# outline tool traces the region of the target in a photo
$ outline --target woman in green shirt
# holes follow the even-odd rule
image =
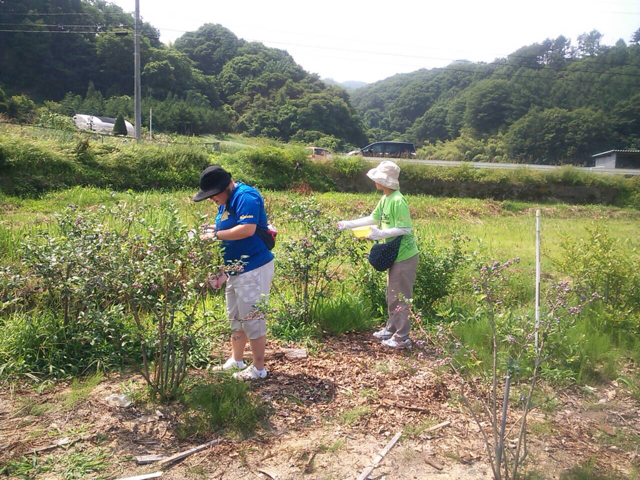
[[[408,300],[412,298],[419,257],[411,227],[410,211],[406,200],[399,190],[399,179],[400,168],[392,161],[383,161],[375,168],[370,170],[367,175],[384,194],[371,215],[355,220],[337,222],[340,230],[372,225],[368,239],[389,242],[398,236],[402,235],[399,251],[395,261],[388,271],[386,296],[389,316],[386,326],[372,335],[381,340],[383,345],[392,348],[399,349],[412,347],[409,335],[411,327]]]

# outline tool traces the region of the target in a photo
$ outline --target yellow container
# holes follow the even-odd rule
[[[368,236],[371,232],[371,227],[369,226],[366,226],[362,227],[358,227],[351,230],[354,234],[356,238],[364,238]]]

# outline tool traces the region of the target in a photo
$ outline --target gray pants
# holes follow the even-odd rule
[[[413,293],[413,288],[416,278],[419,255],[417,254],[406,260],[394,263],[389,269],[387,277],[387,287],[386,294],[389,318],[386,326],[387,330],[394,332],[394,339],[401,341],[408,337],[411,329],[408,299],[412,299]]]

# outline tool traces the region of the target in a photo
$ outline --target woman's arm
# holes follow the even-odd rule
[[[388,229],[381,230],[375,227],[372,227],[371,232],[367,237],[368,239],[375,240],[394,237],[411,233],[411,228],[409,227],[399,228],[401,227],[396,227]]]
[[[239,240],[247,238],[252,236],[256,233],[257,225],[255,224],[240,224],[226,230],[221,230],[216,232],[217,238],[221,240]]]
[[[360,218],[355,220],[347,221],[341,221],[337,223],[338,230],[350,229],[359,227],[364,226],[372,225],[376,225],[377,221],[370,215],[370,216]]]

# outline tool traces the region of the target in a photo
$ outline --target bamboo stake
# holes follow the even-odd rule
[[[401,432],[398,432],[387,444],[381,452],[376,456],[371,465],[364,470],[358,478],[358,480],[366,480],[369,475],[383,459],[386,455],[397,442],[400,438],[402,434]]]

